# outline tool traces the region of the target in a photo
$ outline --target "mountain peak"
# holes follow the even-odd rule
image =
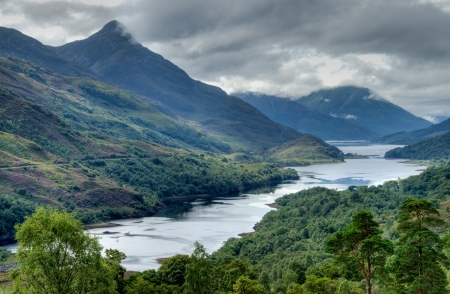
[[[119,35],[127,40],[131,43],[134,44],[134,43],[138,43],[135,39],[134,37],[126,28],[122,23],[116,20],[113,20],[104,25],[102,29],[95,34],[93,35],[100,35],[104,36]]]
[[[116,20],[112,20],[103,26],[103,28],[99,31],[102,32],[113,32],[119,29],[120,28],[124,27],[124,25],[118,21]]]

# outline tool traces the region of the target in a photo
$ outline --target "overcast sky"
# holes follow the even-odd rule
[[[229,93],[240,91],[253,91],[287,97],[299,97],[321,88],[343,85],[355,85],[370,88],[379,95],[417,115],[428,118],[441,115],[450,117],[450,0],[409,1],[397,0],[215,0],[92,0],[67,1],[25,0],[0,0],[0,26],[14,28],[49,45],[61,45],[74,40],[86,38],[112,19],[120,21],[136,39],[151,50],[162,55],[183,69],[193,78],[219,86]]]

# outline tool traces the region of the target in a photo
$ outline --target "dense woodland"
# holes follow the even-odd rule
[[[258,225],[255,232],[242,238],[230,238],[218,251],[209,256],[201,244],[197,244],[192,256],[178,255],[166,260],[158,270],[149,270],[123,278],[124,269],[117,264],[125,257],[118,252],[113,252],[103,261],[111,266],[113,272],[110,276],[109,293],[339,293],[445,293],[449,292],[447,274],[450,263],[448,259],[450,236],[446,222],[450,215],[450,168],[431,168],[417,176],[412,176],[404,180],[393,181],[377,186],[351,186],[347,190],[341,191],[317,187],[284,196],[276,200],[277,210],[269,212]],[[26,273],[17,270],[11,276],[20,286]],[[31,240],[18,235],[19,244],[23,246]],[[27,262],[26,258],[18,254],[18,262]],[[46,212],[41,209],[39,213],[59,213],[52,210]],[[70,222],[77,222],[69,215]]]
[[[427,139],[426,139],[417,143],[400,148],[396,148],[387,152],[385,156],[387,158],[402,158],[416,160],[449,160],[450,158],[450,132],[446,132],[448,133]]]

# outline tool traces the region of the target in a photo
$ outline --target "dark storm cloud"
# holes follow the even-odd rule
[[[22,0],[3,1],[1,9],[3,15],[22,14],[24,21],[16,25],[17,30],[32,26],[45,27],[60,26],[63,31],[46,41],[52,45],[60,45],[65,37],[88,36],[113,19],[120,21],[137,40],[181,67],[195,78],[216,84],[232,90],[259,90],[274,94],[280,93],[292,96],[298,96],[330,84],[326,75],[339,75],[340,84],[353,84],[372,88],[394,102],[413,111],[425,113],[420,107],[433,96],[444,104],[450,105],[445,95],[450,92],[450,67],[446,65],[450,60],[450,14],[439,7],[414,1],[392,0],[365,1],[359,0],[193,0],[125,0],[117,6],[94,5],[71,1],[51,1],[42,3]],[[382,56],[385,64],[381,66],[358,59],[361,54],[372,54]],[[444,111],[442,107],[427,105],[431,114]],[[337,67],[330,59],[339,60]],[[322,72],[325,67],[332,68],[326,73]],[[88,3],[100,3],[94,0]]]
[[[268,1],[261,0],[233,1],[187,1],[173,0],[171,1],[147,1],[126,3],[128,9],[138,13],[126,23],[145,42],[174,42],[193,41],[185,54],[211,54],[215,52],[235,51],[252,46],[275,44],[286,47],[309,46],[326,53],[339,55],[351,53],[380,53],[428,59],[450,58],[450,15],[436,7],[429,4],[419,4],[409,1],[364,1],[342,0],[338,1],[322,0],[290,0]]]

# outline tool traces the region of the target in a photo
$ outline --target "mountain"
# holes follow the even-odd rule
[[[346,119],[382,135],[390,134],[403,131],[409,131],[424,128],[433,124],[428,121],[415,116],[398,106],[378,96],[368,89],[351,86],[347,86],[327,89],[314,92],[295,101],[307,107],[322,113],[333,116]]]
[[[62,75],[71,76],[83,76],[99,80],[101,78],[89,69],[80,65],[80,64],[63,59],[49,49],[40,42],[30,37],[23,34],[15,29],[0,27],[0,57],[12,57],[29,61],[36,64],[41,67],[47,68]]]
[[[93,131],[100,132],[112,137],[134,140],[152,141],[167,146],[189,149],[198,149],[217,152],[230,152],[231,148],[217,140],[201,134],[192,128],[166,115],[127,92],[102,82],[80,77],[66,77],[55,74],[49,70],[38,67],[30,63],[10,58],[0,58],[0,85],[12,91],[25,99],[45,107],[66,120],[78,131]]]
[[[240,99],[228,95],[219,88],[191,79],[185,72],[169,61],[139,44],[134,39],[123,27],[118,21],[111,21],[98,32],[84,40],[76,41],[59,47],[49,48],[61,57],[80,64],[90,69],[101,77],[104,81],[141,95],[141,99],[148,103],[156,101],[162,104],[188,124],[196,128],[199,132],[210,135],[233,147],[234,149],[257,150],[267,149],[302,136],[294,130],[273,122],[259,111]]]
[[[417,143],[400,148],[396,148],[387,152],[385,155],[386,158],[398,158],[422,160],[439,159],[443,158],[448,160],[450,156],[450,131],[443,135],[440,135],[427,139],[421,141]]]
[[[307,107],[289,99],[269,95],[247,92],[233,94],[255,107],[267,116],[274,121],[286,126],[293,128],[302,133],[308,133],[326,140],[366,140],[375,138],[377,135],[376,133],[342,118],[338,118],[312,110]]]
[[[437,136],[442,135],[450,131],[450,118],[438,124],[433,125],[426,128],[407,132],[401,132],[392,134],[382,137],[379,141],[391,144],[413,144],[423,140]]]

